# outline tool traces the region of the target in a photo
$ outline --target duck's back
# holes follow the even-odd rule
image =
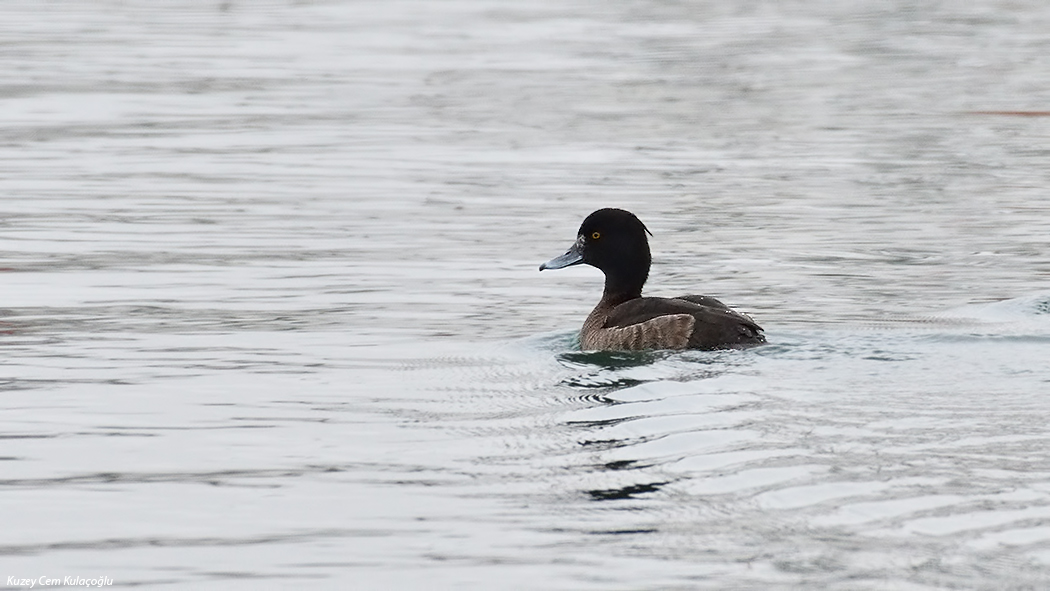
[[[686,342],[685,348],[706,349],[741,348],[762,344],[766,342],[761,329],[751,318],[730,308],[715,298],[698,295],[689,295],[676,298],[647,297],[631,299],[616,306],[609,311],[603,329],[619,329],[636,326],[636,330],[644,331],[660,327],[661,332],[667,332],[670,325],[683,333],[667,340],[667,344],[661,348],[683,348],[680,343]],[[691,322],[682,316],[693,318]]]

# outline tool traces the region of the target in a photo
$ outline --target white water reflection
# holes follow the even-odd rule
[[[1050,581],[1050,463],[1046,460],[1050,334],[1047,126],[1048,8],[1036,2],[949,5],[789,3],[778,6],[663,2],[516,5],[472,0],[452,3],[6,3],[1,7],[0,252],[0,405],[0,576],[106,575],[122,585],[450,588],[1038,588]],[[585,214],[604,205],[632,209],[654,230],[651,293],[708,292],[752,314],[767,328],[771,345],[747,351],[613,355],[575,352],[574,332],[600,293],[599,274],[589,268],[539,275],[535,265],[562,251]]]

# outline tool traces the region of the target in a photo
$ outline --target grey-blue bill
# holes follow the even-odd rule
[[[577,240],[570,248],[567,252],[540,265],[539,270],[552,269],[558,269],[582,263],[583,261],[583,254],[584,238],[581,234]]]

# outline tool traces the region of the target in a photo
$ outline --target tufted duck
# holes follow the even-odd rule
[[[576,242],[566,253],[541,265],[538,269],[557,269],[582,263],[594,266],[605,273],[605,286],[602,298],[584,322],[580,335],[583,350],[710,349],[742,348],[766,343],[762,329],[749,317],[708,296],[688,295],[675,298],[641,297],[641,290],[647,279],[651,263],[651,257],[644,224],[633,213],[618,209],[601,209],[589,215],[581,224]]]

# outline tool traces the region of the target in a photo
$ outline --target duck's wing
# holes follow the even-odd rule
[[[715,308],[720,308],[730,310],[730,308],[720,301],[713,297],[701,295],[682,295],[673,299],[683,300],[704,306]]]
[[[736,316],[741,318],[751,324],[757,331],[763,331],[749,315],[731,308],[713,297],[700,295],[685,295],[673,299],[688,301],[703,306],[725,310]]]
[[[686,296],[682,298],[638,298],[622,303],[611,310],[603,328],[610,329],[623,328],[650,322],[663,317],[687,315],[695,319],[688,339],[688,348],[712,349],[745,346],[765,343],[761,327],[749,317],[729,308],[716,299],[705,296]]]

